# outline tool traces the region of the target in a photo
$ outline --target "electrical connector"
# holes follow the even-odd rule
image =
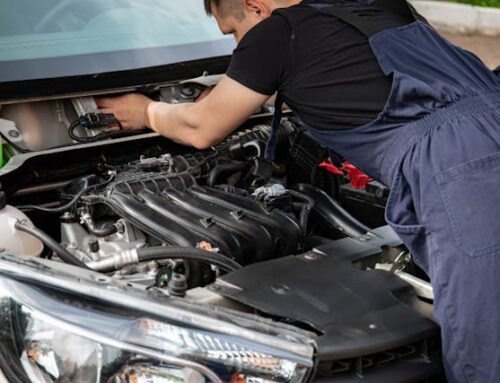
[[[113,126],[120,126],[120,124],[117,120],[113,114],[97,113],[87,113],[80,117],[80,124],[85,127],[89,129],[96,129]]]

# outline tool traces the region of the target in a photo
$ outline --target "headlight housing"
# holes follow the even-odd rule
[[[158,383],[203,383],[208,382],[267,383],[272,382],[299,383],[305,380],[312,366],[312,350],[310,356],[298,355],[283,349],[226,333],[222,325],[219,331],[208,330],[192,322],[186,317],[181,320],[168,320],[141,311],[140,307],[134,311],[81,296],[77,297],[67,292],[19,281],[0,275],[0,366],[9,380],[9,375],[25,381],[48,383],[61,382]]]

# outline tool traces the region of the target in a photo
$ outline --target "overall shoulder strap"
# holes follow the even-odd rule
[[[331,3],[330,4],[312,3],[311,6],[325,13],[332,15],[357,29],[367,37],[369,38],[385,29],[385,28],[377,23],[372,21],[370,17],[364,11],[362,15],[356,12],[356,10],[351,7],[345,7],[346,2],[335,5]],[[410,6],[406,0],[375,0],[367,3],[366,5],[383,10],[402,17],[406,19],[410,22],[417,20],[417,12]]]
[[[372,22],[366,18],[362,17],[351,10],[334,6],[325,7],[319,8],[322,12],[329,14],[356,28],[368,38],[374,35],[380,31],[380,28]]]
[[[395,14],[399,15],[409,20],[416,21],[419,15],[413,7],[405,0],[374,0],[373,5],[381,9],[383,9]]]

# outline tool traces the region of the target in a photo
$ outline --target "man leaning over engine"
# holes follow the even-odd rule
[[[203,149],[219,143],[276,93],[277,127],[282,103],[286,102],[318,141],[355,164],[372,177],[390,186],[391,191],[386,212],[386,219],[411,250],[416,262],[430,275],[435,295],[435,316],[442,329],[444,362],[449,382],[497,382],[500,373],[500,238],[500,78],[472,54],[454,46],[444,39],[403,0],[204,0],[207,11],[214,16],[223,34],[233,34],[238,43],[226,76],[205,99],[195,104],[167,105],[136,94],[98,100],[105,113],[114,113],[126,129],[148,127],[175,141]],[[271,137],[266,155],[272,159],[274,141]]]

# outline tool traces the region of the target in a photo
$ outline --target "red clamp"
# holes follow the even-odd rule
[[[324,169],[333,174],[339,176],[346,176],[350,181],[354,189],[366,189],[367,184],[374,180],[350,163],[351,162],[346,161],[342,164],[342,168],[339,168],[329,161],[325,161],[320,164],[320,168]]]
[[[347,177],[349,178],[354,189],[366,189],[367,184],[375,180],[371,178],[349,162],[344,162],[343,165],[342,170],[346,172]]]
[[[332,163],[328,161],[324,161],[318,166],[323,169],[324,169],[333,174],[339,176],[344,176],[344,174],[341,169],[340,169]]]

